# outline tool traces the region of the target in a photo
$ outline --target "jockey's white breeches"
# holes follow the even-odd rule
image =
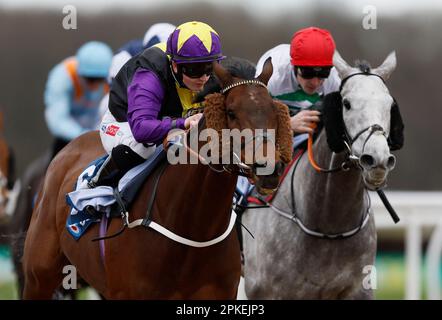
[[[149,158],[154,152],[156,148],[155,144],[151,146],[146,146],[143,144],[136,141],[129,126],[129,122],[118,122],[109,110],[107,110],[102,119],[100,126],[100,135],[103,146],[107,153],[111,154],[112,149],[118,145],[124,144],[129,147],[140,156],[145,159]]]

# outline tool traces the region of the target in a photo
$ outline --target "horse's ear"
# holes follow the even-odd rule
[[[327,140],[329,147],[333,152],[337,153],[342,152],[345,148],[344,139],[344,124],[342,110],[342,98],[340,92],[336,91],[328,94],[324,97],[323,104],[323,112],[322,112],[324,124],[326,130]]]
[[[265,61],[261,74],[256,78],[260,81],[267,85],[269,80],[272,75],[273,71],[273,66],[271,61],[271,57],[270,57]]]
[[[389,145],[391,151],[402,149],[404,142],[404,136],[403,132],[404,130],[404,126],[400,112],[398,104],[395,98],[393,104],[391,108],[390,128],[390,132],[388,140]]]
[[[341,79],[345,79],[348,75],[350,75],[353,70],[353,69],[341,56],[337,50],[335,50],[333,57],[333,64],[336,69],[338,72],[339,76]]]
[[[396,67],[396,63],[397,64],[395,51],[392,51],[387,57],[384,61],[379,67],[372,70],[372,73],[376,74],[380,76],[381,76],[384,81],[388,80],[389,77]]]
[[[221,85],[223,88],[227,86],[233,82],[233,78],[231,74],[218,62],[214,62],[214,70],[215,74],[219,80]]]

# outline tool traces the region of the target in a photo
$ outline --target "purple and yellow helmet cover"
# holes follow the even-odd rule
[[[176,63],[188,63],[220,61],[226,57],[222,55],[220,39],[218,33],[210,26],[204,23],[196,21],[192,21],[180,25],[170,35],[167,42],[167,52]]]

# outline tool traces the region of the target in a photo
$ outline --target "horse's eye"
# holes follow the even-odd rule
[[[232,110],[228,110],[227,113],[227,114],[231,121],[232,120],[236,119],[236,118],[235,114]]]
[[[351,108],[351,105],[349,101],[345,99],[344,98],[343,103],[344,107],[348,110],[352,109]]]

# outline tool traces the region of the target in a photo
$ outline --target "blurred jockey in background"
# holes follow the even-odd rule
[[[109,73],[109,84],[111,82],[121,68],[129,59],[138,54],[142,52],[143,50],[161,42],[166,42],[169,35],[175,30],[176,26],[169,23],[158,23],[151,26],[146,32],[143,39],[135,39],[128,42],[116,51],[116,53],[112,59],[112,62]]]
[[[111,64],[113,53],[110,47],[106,43],[95,41],[84,43],[78,50],[76,56],[69,57],[58,64],[50,71],[48,78],[44,95],[45,109],[45,117],[49,130],[55,139],[52,148],[52,158],[67,144],[73,139],[86,132],[97,129],[100,122],[99,105],[102,98],[110,90],[107,81]]]
[[[176,26],[169,23],[155,23],[146,32],[143,39],[135,39],[128,42],[118,49],[112,60],[111,66],[109,72],[108,81],[110,85],[118,72],[125,63],[134,56],[140,53],[145,49],[162,42],[166,42],[170,34],[175,30]],[[108,109],[109,96],[107,93],[100,103],[100,117],[102,117]]]

